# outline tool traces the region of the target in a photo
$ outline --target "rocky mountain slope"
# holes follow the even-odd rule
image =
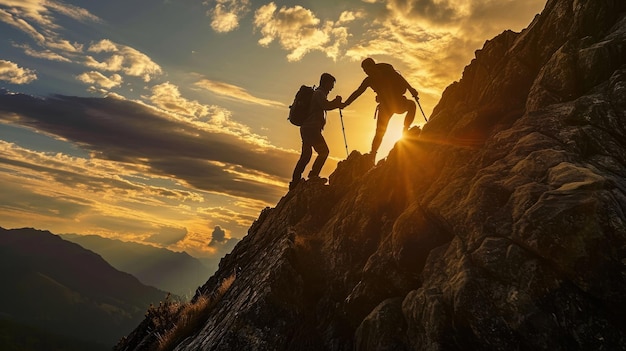
[[[397,143],[387,158],[374,167],[356,151],[338,165],[327,186],[305,183],[288,193],[274,208],[264,209],[246,237],[222,261],[216,274],[208,280],[196,297],[209,296],[216,301],[197,326],[173,340],[177,350],[626,350],[626,1],[549,0],[544,10],[521,34],[507,31],[487,42],[465,69],[462,79],[446,89],[428,124]],[[115,348],[119,350],[149,349],[159,344],[153,323],[147,319]],[[235,278],[226,290],[222,282]]]

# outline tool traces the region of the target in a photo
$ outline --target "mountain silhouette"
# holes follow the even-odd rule
[[[200,261],[184,252],[175,252],[165,249],[131,242],[127,242],[105,238],[95,235],[63,234],[62,238],[69,241],[74,242],[89,250],[93,251],[101,256],[110,264],[118,270],[129,273],[138,278],[142,283],[179,296],[192,297],[197,288],[205,282],[207,277],[215,271],[206,266]]]
[[[383,160],[373,167],[368,158],[354,151],[331,175],[327,186],[305,182],[283,197],[274,208],[266,208],[231,253],[223,258],[217,272],[204,284],[193,301],[213,300],[194,326],[170,334],[169,345],[178,350],[626,350],[626,44],[626,1],[549,0],[544,10],[520,33],[506,31],[485,43],[465,69],[461,80],[449,85],[422,131],[414,127]],[[115,350],[148,350],[161,344],[154,333],[154,318],[145,319]],[[180,324],[189,314],[169,315]]]
[[[3,286],[0,290],[0,319],[4,320],[3,327],[25,325],[47,333],[110,347],[142,320],[147,309],[152,303],[156,304],[166,297],[166,293],[157,289],[143,285],[134,276],[116,270],[100,257],[92,252],[48,232],[28,228],[8,230],[0,228],[0,274]],[[49,345],[39,349],[54,349]]]

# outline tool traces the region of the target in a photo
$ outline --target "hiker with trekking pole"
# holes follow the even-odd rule
[[[318,176],[329,154],[329,149],[323,136],[322,131],[326,122],[326,111],[336,109],[342,107],[342,100],[341,96],[336,96],[331,102],[327,98],[329,93],[334,87],[336,80],[330,73],[323,73],[320,78],[319,87],[312,91],[310,87],[302,86],[290,108],[290,114],[289,118],[292,123],[300,126],[300,132],[302,140],[302,152],[293,172],[292,180],[289,184],[289,189],[292,190],[302,181],[302,173],[311,159],[313,149],[317,152],[317,156],[308,175],[308,180],[325,184],[328,179]],[[296,122],[296,115],[300,115],[301,120]],[[301,105],[302,113],[296,112]],[[342,130],[343,128],[343,118],[342,120]]]
[[[369,87],[376,93],[376,100],[378,104],[374,118],[377,118],[376,130],[369,155],[374,160],[381,143],[389,122],[393,114],[407,113],[404,120],[403,134],[408,130],[414,119],[416,111],[416,102],[419,107],[425,120],[428,121],[419,103],[418,92],[390,64],[384,63],[377,63],[371,58],[367,58],[362,61],[361,67],[367,76],[362,82],[360,86],[351,94],[341,107],[342,109],[349,105],[355,100]],[[408,100],[404,95],[407,89],[416,101]]]

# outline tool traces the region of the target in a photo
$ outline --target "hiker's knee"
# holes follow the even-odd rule
[[[300,159],[303,160],[310,160],[310,159],[312,155],[312,151],[311,147],[303,147],[302,150]]]
[[[314,145],[314,148],[315,150],[319,156],[328,156],[329,152],[329,149],[325,141],[322,140],[322,141]]]
[[[411,113],[415,113],[416,111],[416,104],[415,102],[411,100],[407,100],[407,111]]]
[[[318,149],[318,155],[323,157],[327,157],[329,154],[329,149],[327,145],[325,144]]]

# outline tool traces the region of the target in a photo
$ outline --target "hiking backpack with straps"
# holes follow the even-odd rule
[[[378,75],[382,78],[380,81],[382,93],[391,95],[395,97],[404,95],[407,88],[406,82],[400,74],[392,65],[384,63],[379,63],[375,66],[379,74]]]
[[[288,120],[294,125],[301,126],[308,117],[309,113],[310,105],[314,90],[314,87],[310,86],[302,85],[299,89],[295,96],[293,103],[288,107],[290,108]]]

